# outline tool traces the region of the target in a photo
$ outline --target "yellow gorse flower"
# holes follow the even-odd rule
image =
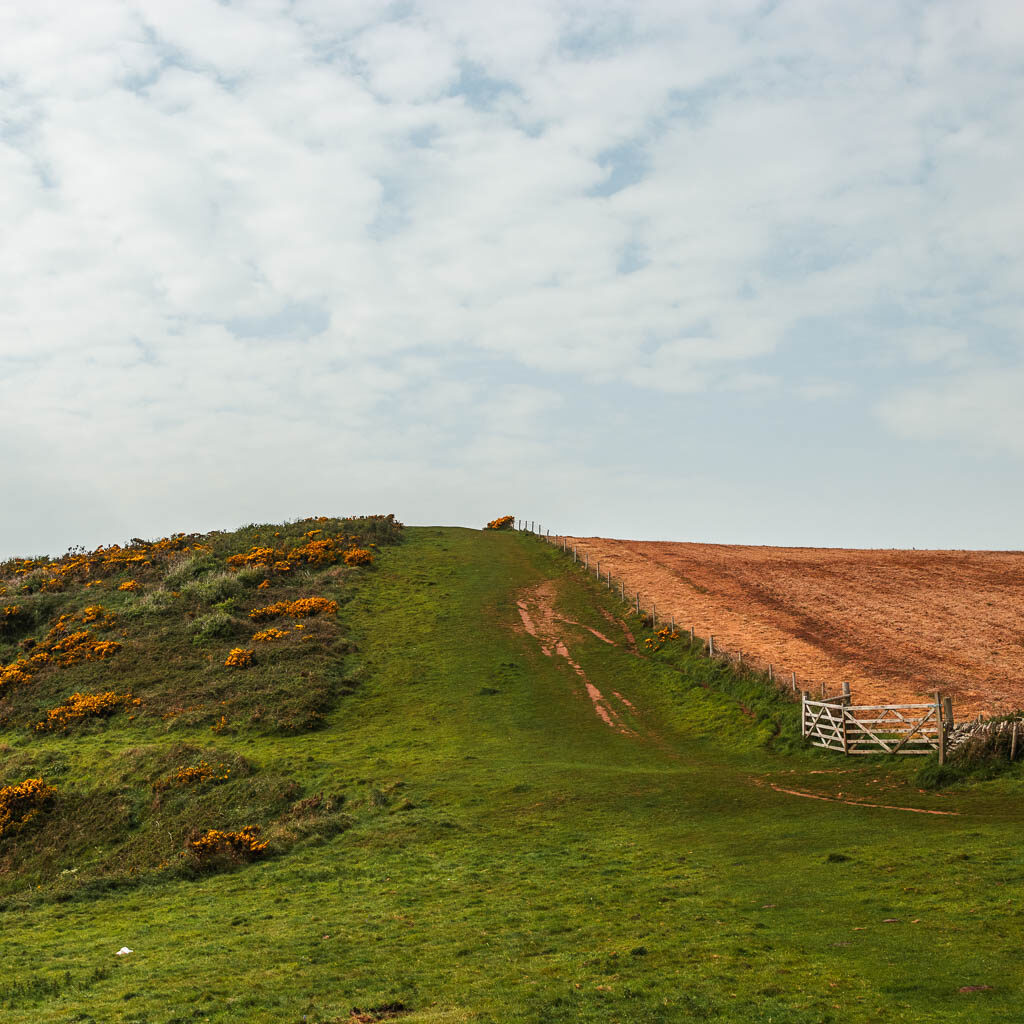
[[[266,607],[252,610],[249,614],[250,619],[256,622],[260,622],[284,616],[299,618],[309,617],[320,614],[333,614],[338,612],[337,602],[321,597],[309,597],[291,601],[282,601]]]
[[[253,666],[254,662],[254,651],[240,648],[233,648],[224,663],[228,667],[246,669]]]
[[[41,778],[29,778],[20,783],[0,788],[0,838],[16,833],[32,820],[51,802],[57,791],[56,787],[45,784]]]
[[[119,695],[111,691],[98,694],[90,694],[74,693],[61,704],[49,710],[45,719],[36,725],[36,729],[41,731],[57,729],[64,731],[71,725],[90,717],[106,717],[115,712],[120,707],[139,706],[141,702],[130,694]]]
[[[219,853],[228,853],[248,858],[259,856],[266,851],[268,843],[258,841],[260,830],[259,826],[247,826],[238,831],[210,829],[188,842],[189,851],[202,858]]]

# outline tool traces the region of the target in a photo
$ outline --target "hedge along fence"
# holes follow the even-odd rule
[[[853,706],[849,683],[838,683],[838,693],[831,693],[827,682],[814,683],[798,677],[796,671],[780,672],[773,663],[760,662],[741,651],[728,651],[712,632],[704,639],[691,626],[682,632],[710,658],[723,660],[762,676],[767,683],[802,705],[802,732],[814,745],[846,754],[886,753],[895,754],[939,752],[940,764],[945,760],[946,742],[954,725],[951,699],[936,692],[934,704]],[[589,552],[582,553],[562,535],[554,535],[534,521],[517,520],[516,528],[557,546],[612,591],[617,589],[621,600],[650,622],[652,629],[658,630],[659,619],[656,605],[652,599],[648,610],[640,592],[627,591],[623,580],[614,578],[609,570],[602,571],[600,560],[590,563]],[[674,615],[661,617],[661,624],[677,631]],[[820,699],[811,698],[811,693],[820,689]]]

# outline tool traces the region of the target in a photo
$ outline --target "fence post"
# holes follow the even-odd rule
[[[638,617],[640,613],[640,604],[639,599],[640,595],[639,592],[636,592],[636,613]]]
[[[807,734],[807,727],[806,729],[807,719],[806,708],[807,692],[803,691],[801,695],[801,734],[804,738]]]
[[[842,742],[844,755],[849,755],[849,747],[847,727],[848,702],[843,702],[840,706],[840,711],[842,723]],[[848,692],[849,688],[848,684],[844,684],[844,690]]]
[[[738,665],[742,667],[743,661],[743,654],[742,650],[738,652]]]
[[[797,691],[796,680],[796,675],[794,670],[791,677],[792,685],[792,690],[794,693]]]
[[[585,558],[584,565],[585,571],[589,572],[589,553],[585,553]]]
[[[936,715],[938,731],[938,762],[940,766],[945,764],[946,743],[945,730],[942,712],[942,696],[941,692],[937,690],[935,694]]]
[[[826,683],[823,681],[821,684],[821,696],[823,700],[826,696]]]
[[[656,614],[656,604],[652,603],[652,629],[656,630],[656,621],[657,623]]]
[[[773,666],[770,662],[768,668],[768,674],[769,682],[774,682]]]
[[[709,635],[708,642],[709,658],[714,658],[714,640],[713,635]]]
[[[944,697],[944,708],[946,723],[950,732],[955,727],[952,706],[952,701],[951,697]]]
[[[690,630],[690,643],[692,644],[695,639],[695,627],[691,625]]]
[[[573,547],[573,552],[574,564],[578,563],[578,554],[577,547],[575,544]]]
[[[1016,756],[1018,741],[1018,721],[1014,721],[1012,730],[1010,756],[1010,760],[1011,762],[1015,760]]]

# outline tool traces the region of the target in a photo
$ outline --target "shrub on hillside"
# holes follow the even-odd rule
[[[249,618],[255,622],[260,622],[284,616],[299,618],[309,617],[321,614],[333,614],[338,612],[337,602],[321,597],[309,597],[289,602],[285,601],[277,602],[272,605],[250,611]]]
[[[252,667],[254,663],[254,651],[250,649],[233,648],[224,663],[228,667],[232,667],[242,669],[246,669]]]
[[[74,693],[59,705],[49,710],[44,720],[36,724],[36,729],[40,731],[56,730],[65,731],[71,726],[88,718],[101,717],[108,717],[121,708],[140,705],[140,700],[133,698],[130,693],[121,695],[109,691],[104,693],[94,694]]]
[[[245,588],[243,583],[235,576],[229,573],[222,573],[195,580],[183,586],[181,590],[182,596],[188,599],[197,600],[205,604],[212,605],[233,598],[241,596]]]
[[[200,552],[179,559],[173,562],[164,576],[164,585],[172,590],[179,590],[186,584],[221,568],[221,562],[213,556],[204,552]]]
[[[225,639],[241,634],[242,623],[227,612],[221,609],[216,609],[206,615],[197,617],[190,623],[188,628],[194,643],[198,644],[214,640]]]
[[[506,515],[491,521],[487,524],[486,529],[493,530],[502,530],[511,529],[514,523],[514,516],[510,515]]]
[[[198,862],[206,864],[220,857],[239,862],[252,860],[266,853],[268,843],[258,839],[261,830],[259,826],[247,826],[237,831],[210,829],[191,838],[187,844],[187,852]]]
[[[29,778],[20,783],[0,788],[0,839],[18,832],[50,804],[57,791],[56,787],[47,785],[39,778]]]

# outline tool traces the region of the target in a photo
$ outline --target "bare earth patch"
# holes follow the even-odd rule
[[[921,551],[788,548],[569,538],[584,553],[618,578],[648,606],[654,600],[660,617],[674,615],[678,626],[694,626],[699,636],[715,635],[717,645],[765,668],[771,662],[780,676],[796,671],[800,688],[816,690],[822,681],[835,694],[843,681],[850,682],[855,703],[916,702],[937,688],[952,696],[958,718],[1024,708],[1024,552]]]
[[[524,630],[538,641],[543,654],[548,657],[556,656],[565,660],[579,678],[597,716],[608,726],[625,735],[635,735],[635,731],[623,721],[624,710],[634,711],[634,706],[617,692],[613,692],[614,700],[609,700],[589,679],[581,666],[573,657],[564,638],[564,626],[569,625],[584,629],[605,643],[614,645],[614,641],[593,628],[561,616],[554,609],[555,584],[550,580],[520,593],[517,605]]]

